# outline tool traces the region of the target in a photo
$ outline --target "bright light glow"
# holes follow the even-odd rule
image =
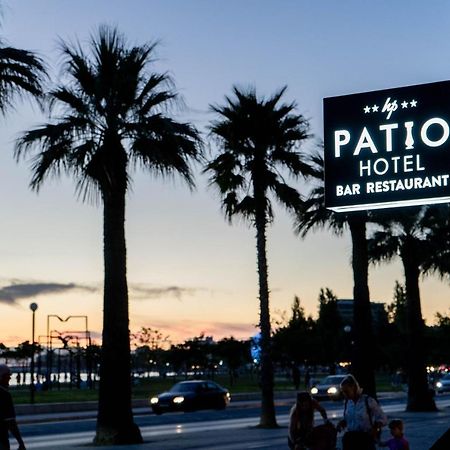
[[[231,396],[229,392],[228,393],[227,391],[226,396],[228,399],[229,401],[231,398]]]
[[[156,397],[152,397],[150,401],[151,404],[157,404],[159,401],[160,400]]]
[[[327,391],[328,394],[333,394],[333,395],[337,393],[338,392],[337,388],[333,386],[334,387],[330,387]]]
[[[178,396],[173,399],[173,403],[178,404],[180,404],[184,402],[184,397],[182,396]]]
[[[437,388],[441,388],[443,386],[441,382],[437,382],[436,385]]]
[[[312,393],[310,394],[316,395],[314,394],[318,394],[318,389],[316,387],[312,387],[310,392]]]
[[[359,211],[379,209],[388,208],[393,208],[401,206],[407,206],[426,205],[431,204],[450,203],[450,197],[435,197],[433,198],[429,198],[412,200],[398,201],[389,202],[383,203],[370,203],[353,205],[330,207],[326,207],[329,209],[336,212],[340,212]]]

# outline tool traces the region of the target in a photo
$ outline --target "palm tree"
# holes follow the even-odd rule
[[[132,169],[139,166],[157,175],[167,176],[179,173],[191,188],[194,184],[188,160],[198,160],[201,155],[199,135],[192,126],[172,120],[165,112],[177,97],[167,74],[149,73],[148,67],[153,58],[155,45],[128,46],[126,40],[116,29],[100,26],[98,36],[91,36],[90,51],[86,51],[78,44],[62,44],[66,80],[49,93],[48,100],[52,117],[51,121],[25,133],[17,142],[16,151],[17,158],[34,151],[31,186],[36,191],[46,179],[64,172],[74,177],[78,194],[84,199],[99,199],[103,205],[104,283],[104,308],[102,354],[100,374],[99,405],[95,443],[100,444],[138,443],[142,441],[138,427],[134,424],[131,407],[130,354],[128,296],[126,271],[125,214],[125,199],[130,183]]]
[[[374,232],[369,240],[369,253],[372,262],[377,263],[384,261],[388,262],[400,255],[404,270],[406,291],[406,326],[408,348],[407,355],[408,379],[408,394],[407,411],[432,411],[437,408],[428,387],[426,367],[426,357],[424,343],[424,332],[425,326],[422,316],[419,283],[420,276],[436,272],[443,276],[449,273],[449,219],[448,208],[419,208],[415,207],[388,213],[378,217],[380,229]]]
[[[268,99],[258,98],[255,89],[242,90],[234,86],[233,91],[235,98],[227,97],[225,106],[212,106],[212,111],[220,117],[210,125],[211,135],[216,138],[220,153],[207,164],[205,171],[212,173],[210,181],[217,186],[222,196],[222,206],[226,216],[231,221],[234,216],[241,216],[256,228],[257,266],[259,282],[261,345],[261,376],[262,404],[260,422],[260,427],[277,427],[273,397],[273,368],[270,345],[271,333],[269,301],[268,270],[266,250],[266,229],[273,219],[271,196],[291,211],[300,199],[298,191],[287,184],[280,170],[295,178],[308,173],[309,167],[303,160],[297,146],[309,138],[307,122],[303,116],[295,113],[296,103],[279,104],[286,88],[281,89]]]
[[[303,238],[312,230],[320,228],[327,228],[340,237],[347,227],[350,231],[352,246],[352,265],[354,285],[353,291],[354,305],[353,332],[354,342],[352,361],[352,370],[366,392],[376,398],[376,390],[374,368],[374,342],[368,280],[368,269],[369,265],[366,234],[367,215],[366,211],[343,214],[333,212],[325,208],[324,181],[324,163],[322,153],[317,152],[309,159],[314,174],[315,184],[308,198],[300,204],[297,212],[295,226],[296,231]]]

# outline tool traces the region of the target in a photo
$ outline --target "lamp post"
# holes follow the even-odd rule
[[[346,325],[343,330],[344,330],[346,336],[346,340],[349,345],[348,354],[350,361],[350,369],[352,366],[354,357],[353,350],[353,346],[354,342],[353,342],[351,334],[352,332],[352,328],[350,325]]]
[[[34,362],[35,340],[35,313],[38,308],[38,307],[37,303],[32,302],[29,306],[32,313],[32,340],[31,353],[30,374],[31,378],[30,389],[30,402],[33,404],[35,400],[34,396],[35,396],[34,372]]]

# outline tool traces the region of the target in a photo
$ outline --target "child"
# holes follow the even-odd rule
[[[392,436],[392,438],[385,442],[379,442],[379,447],[387,447],[391,450],[410,450],[409,443],[404,437],[404,426],[402,420],[398,419],[390,420],[389,426],[388,424]]]

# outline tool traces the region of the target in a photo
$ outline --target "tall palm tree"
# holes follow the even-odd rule
[[[256,229],[257,266],[259,281],[260,318],[261,340],[261,378],[262,400],[260,427],[277,427],[273,397],[273,368],[270,345],[271,333],[269,301],[268,270],[266,247],[266,229],[273,219],[272,197],[291,211],[300,199],[298,191],[287,184],[280,170],[295,178],[308,173],[310,167],[304,162],[297,146],[309,138],[308,124],[303,116],[295,113],[296,103],[279,103],[286,89],[281,89],[268,99],[258,97],[255,89],[245,90],[233,87],[234,98],[226,96],[226,104],[222,106],[212,106],[212,111],[220,117],[210,125],[211,135],[216,138],[220,153],[207,164],[205,171],[212,173],[211,182],[217,186],[222,196],[222,204],[226,217],[231,221],[234,216],[240,216],[249,221]]]
[[[422,316],[419,283],[420,276],[436,272],[443,276],[449,273],[449,219],[448,208],[420,208],[416,207],[390,212],[378,217],[380,229],[374,232],[369,240],[369,254],[372,262],[376,263],[384,261],[388,262],[400,255],[404,270],[406,293],[407,354],[408,388],[407,411],[432,411],[437,408],[428,387],[426,367],[426,354],[424,344],[424,332],[425,326]]]
[[[353,292],[354,303],[353,334],[354,346],[352,350],[352,370],[366,392],[376,398],[376,390],[374,368],[374,342],[368,280],[368,271],[369,263],[367,251],[366,226],[367,220],[367,212],[355,212],[346,214],[333,212],[325,208],[324,179],[324,163],[322,153],[317,151],[310,159],[310,163],[313,170],[315,183],[308,198],[300,204],[296,214],[295,229],[304,238],[309,232],[318,228],[327,228],[340,237],[347,227],[350,232],[352,244],[352,265],[354,285]]]
[[[139,166],[157,175],[168,176],[178,172],[191,188],[194,184],[189,162],[201,157],[198,132],[190,124],[176,122],[165,113],[177,97],[167,74],[149,72],[148,67],[153,58],[155,45],[129,46],[124,38],[116,29],[101,26],[97,36],[91,37],[89,50],[85,50],[78,44],[62,44],[66,80],[49,93],[48,99],[52,114],[51,122],[24,133],[17,143],[16,155],[19,160],[24,154],[34,152],[31,187],[37,191],[47,178],[64,172],[74,177],[78,194],[85,200],[99,198],[103,206],[104,282],[104,312],[102,350],[96,444],[138,443],[142,441],[138,427],[134,424],[131,407],[130,354],[128,296],[126,270],[125,213],[125,197],[130,184],[132,169]]]

